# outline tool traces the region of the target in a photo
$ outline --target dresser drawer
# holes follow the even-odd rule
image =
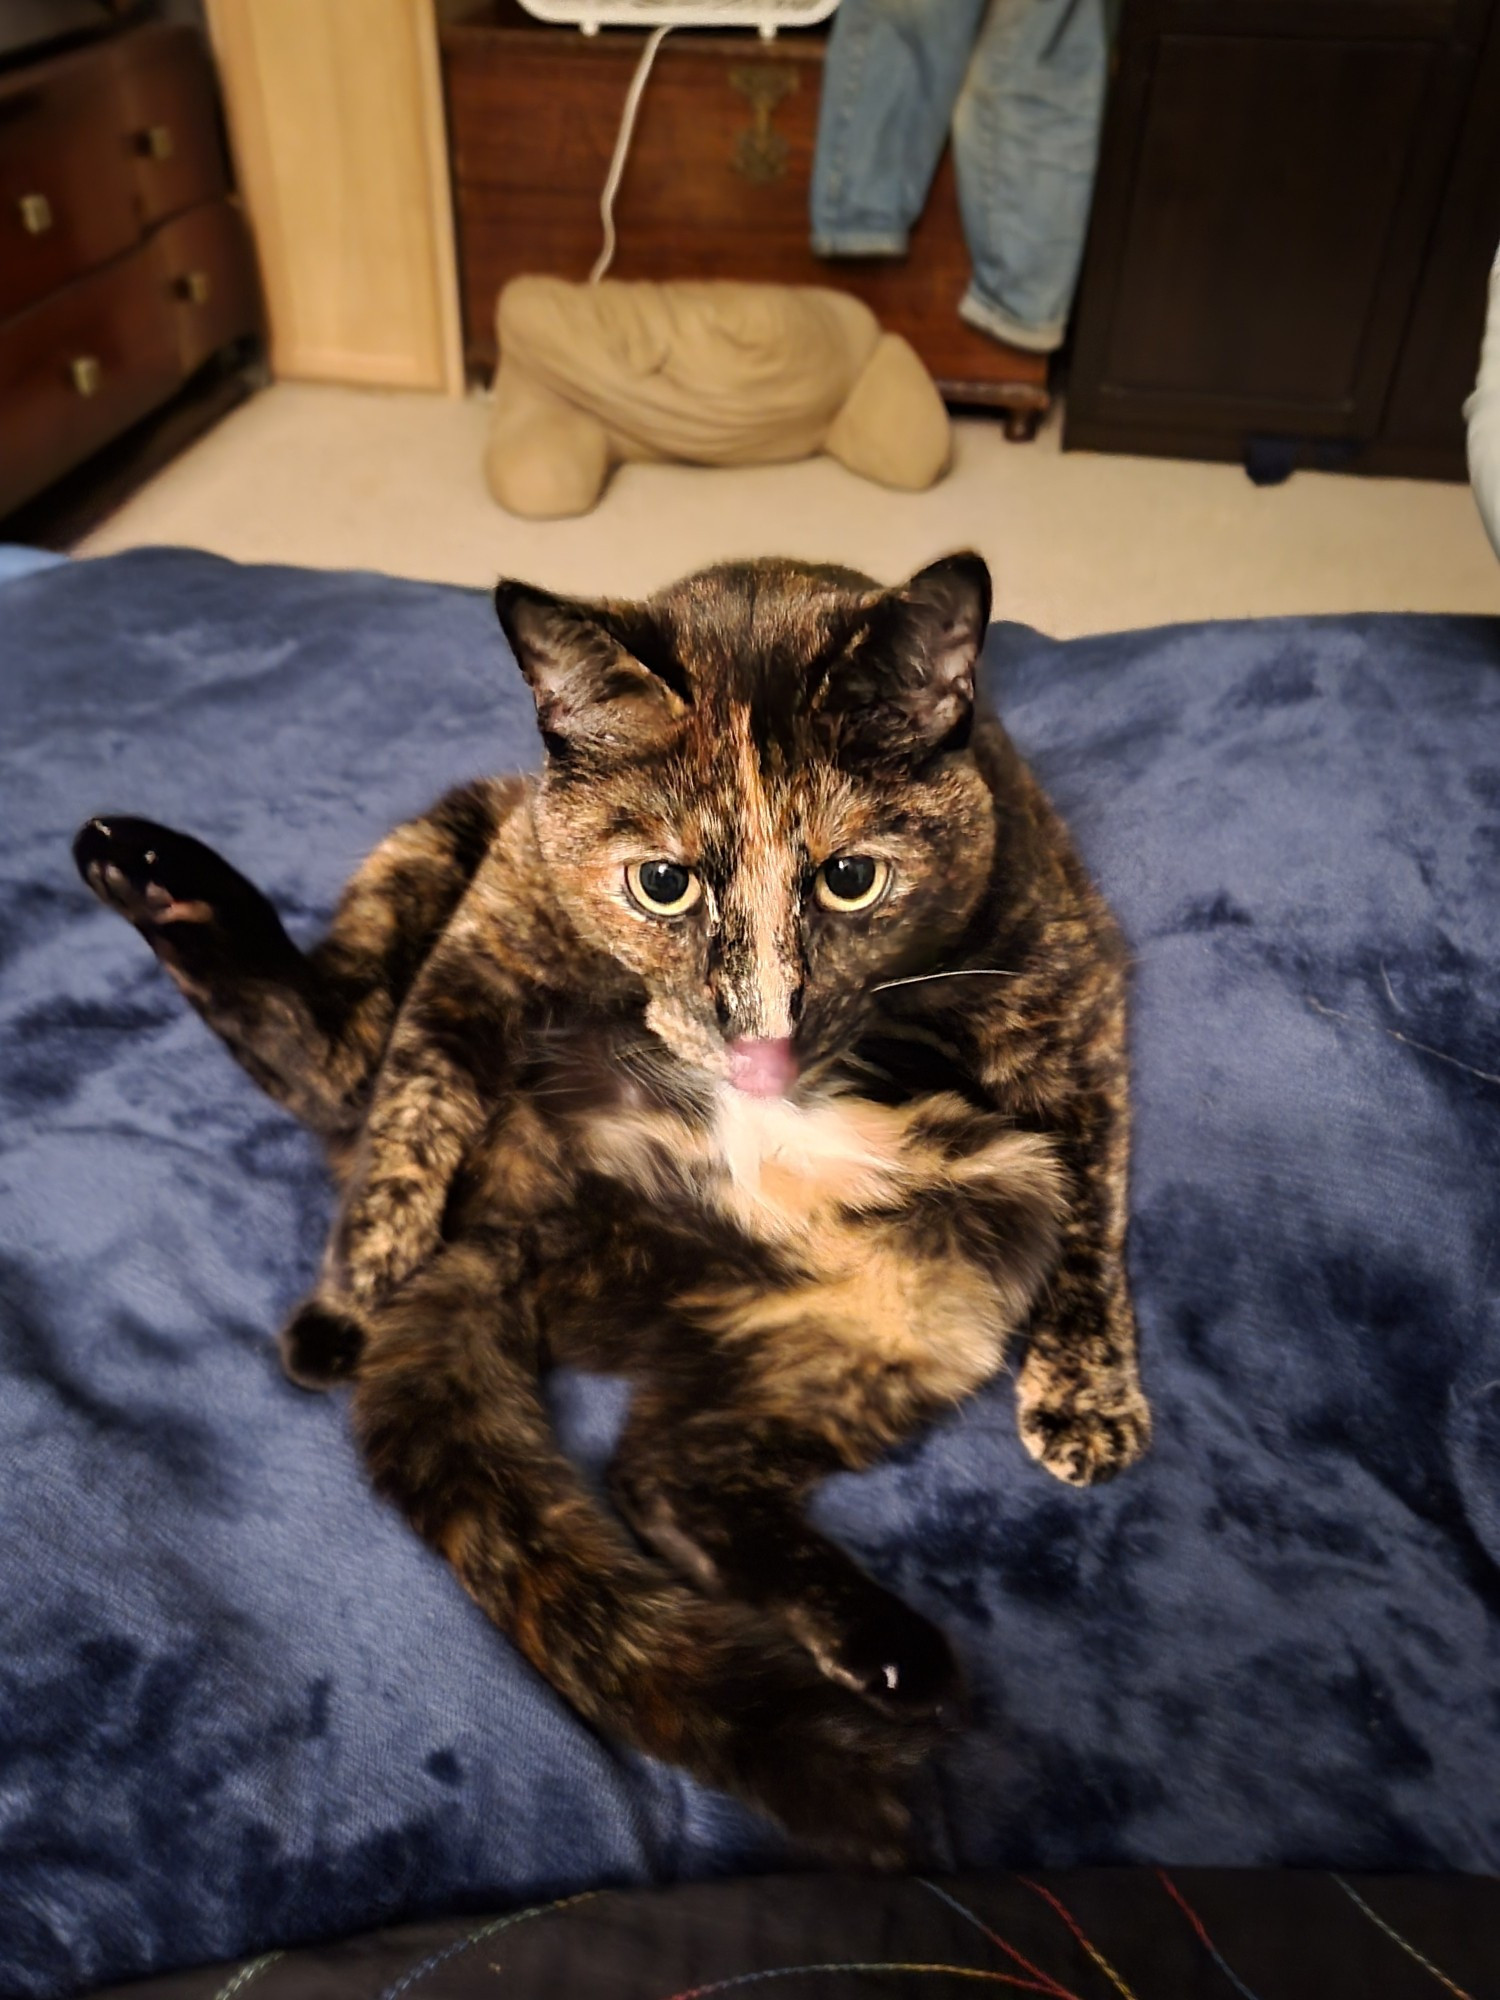
[[[151,240],[163,296],[167,300],[173,324],[179,365],[184,376],[193,372],[224,345],[260,330],[260,310],[256,267],[248,232],[238,208],[227,199],[204,204],[162,225]]]
[[[124,142],[131,160],[139,216],[146,226],[226,193],[227,178],[212,71],[202,36],[187,27],[160,27],[127,37],[115,45]]]
[[[0,326],[0,515],[70,468],[171,395],[181,377],[172,307],[164,288],[154,246],[147,245]]]
[[[188,28],[161,25],[46,63],[9,82],[0,79],[0,319],[17,312],[118,256],[141,238],[154,223],[224,195],[227,182],[214,82],[203,37]]]
[[[13,314],[129,248],[140,234],[134,188],[117,96],[113,64],[100,55],[47,65],[31,79],[0,90],[0,318]]]

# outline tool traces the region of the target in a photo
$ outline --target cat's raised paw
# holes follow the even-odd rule
[[[102,815],[87,821],[74,838],[73,855],[81,877],[94,893],[142,934],[180,984],[212,983],[221,976],[283,976],[297,958],[272,907],[255,887],[203,842],[151,821],[123,815]]]
[[[81,877],[101,900],[139,928],[149,929],[168,923],[205,923],[214,915],[201,856],[217,863],[217,858],[195,841],[149,821],[122,815],[90,818],[74,837],[73,856]]]
[[[1144,1397],[1135,1383],[1121,1383],[1116,1393],[1104,1398],[1096,1382],[1054,1378],[1042,1367],[1033,1369],[1029,1361],[1018,1382],[1019,1429],[1024,1448],[1053,1475],[1071,1485],[1085,1486],[1106,1481],[1133,1464],[1149,1448],[1152,1419]]]
[[[350,1378],[357,1368],[365,1342],[364,1331],[352,1314],[313,1298],[299,1307],[280,1334],[278,1342],[284,1371],[301,1388],[324,1390]]]

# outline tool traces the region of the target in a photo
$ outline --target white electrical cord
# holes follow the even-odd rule
[[[628,90],[610,166],[600,202],[600,215],[603,228],[603,247],[589,275],[588,283],[596,284],[604,277],[614,258],[617,240],[613,214],[614,203],[624,171],[643,92],[660,46],[671,30],[671,24],[657,26],[648,38],[638,62]]]

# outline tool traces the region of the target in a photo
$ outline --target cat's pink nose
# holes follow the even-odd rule
[[[730,1080],[736,1088],[751,1095],[769,1097],[784,1094],[796,1079],[798,1067],[789,1038],[744,1038],[729,1043]]]

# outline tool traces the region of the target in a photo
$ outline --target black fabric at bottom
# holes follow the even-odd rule
[[[601,1892],[489,1918],[475,1915],[372,1933],[334,1944],[191,1971],[114,1990],[140,2000],[267,2000],[398,2000],[417,1989],[431,2000],[691,2000],[763,1988],[778,2000],[929,1999],[982,1989],[1045,1994],[1059,2000],[1355,2000],[1481,1999],[1500,1992],[1500,1883],[1485,1876],[1339,1876],[1324,1873],[1121,1869],[917,1879],[838,1875],[754,1878],[658,1891]]]

